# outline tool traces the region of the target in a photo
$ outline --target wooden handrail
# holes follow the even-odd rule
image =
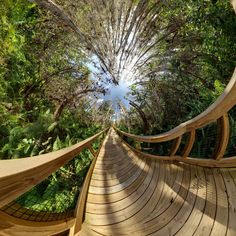
[[[138,142],[157,143],[169,141],[174,140],[170,154],[167,154],[165,157],[161,156],[151,155],[143,153],[138,150],[134,149],[137,152],[147,157],[165,160],[180,161],[185,163],[198,165],[212,167],[236,167],[236,157],[226,158],[228,159],[222,159],[227,148],[230,130],[229,125],[228,115],[228,111],[236,104],[236,68],[230,81],[224,91],[222,95],[210,106],[203,112],[199,115],[192,119],[183,123],[171,130],[162,134],[157,135],[153,136],[141,136],[130,134],[120,130],[115,127],[114,128],[119,135],[123,135],[127,137],[131,138]],[[213,154],[213,159],[208,159],[190,158],[189,155],[192,149],[193,145],[195,141],[196,130],[212,123],[217,121],[217,141],[215,146],[215,150]],[[185,133],[189,133],[189,137],[183,151],[182,156],[177,156],[175,154],[179,148],[182,137]]]
[[[26,192],[34,186],[39,183],[55,171],[68,162],[72,159],[84,149],[89,147],[101,134],[105,133],[109,129],[106,129],[87,139],[67,148],[62,149],[54,152],[33,157],[24,158],[20,159],[2,160],[0,162],[0,207],[2,207]]]
[[[140,142],[146,142],[151,143],[164,142],[172,140],[177,138],[187,132],[201,128],[215,121],[226,114],[236,103],[236,68],[231,79],[221,96],[219,96],[217,100],[203,112],[194,118],[181,124],[173,129],[167,132],[158,135],[150,136],[141,136],[127,133],[118,129],[114,127],[117,132],[133,139]]]
[[[123,140],[121,141],[126,145],[132,150],[136,153],[143,157],[157,160],[166,161],[175,161],[184,163],[194,165],[205,167],[222,167],[220,168],[229,167],[236,167],[236,156],[234,157],[226,158],[218,160],[213,159],[209,159],[189,158],[184,158],[181,156],[159,156],[142,152],[142,151],[136,149]]]

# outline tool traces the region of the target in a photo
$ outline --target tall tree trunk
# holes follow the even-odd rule
[[[135,108],[139,114],[143,122],[143,130],[145,134],[148,133],[149,129],[150,131],[150,126],[145,114],[140,108],[137,104],[132,101],[129,100],[129,104]]]
[[[65,108],[67,104],[67,100],[63,100],[57,107],[55,111],[53,116],[54,120],[54,122],[57,122],[60,118],[64,109]]]
[[[82,32],[79,29],[69,15],[58,5],[51,0],[27,0],[34,3],[35,3],[40,7],[50,12],[55,15],[65,24],[71,28],[77,33],[81,36],[80,37],[84,39]]]

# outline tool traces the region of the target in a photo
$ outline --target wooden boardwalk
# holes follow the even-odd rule
[[[174,164],[169,162],[159,161],[145,158],[137,155],[121,142],[115,132],[111,131],[106,138],[97,160],[90,184],[86,205],[85,218],[82,229],[78,235],[82,236],[105,235],[112,235],[116,236],[127,235],[158,235],[162,236],[171,235],[187,236],[194,235],[219,235],[236,236],[236,169],[223,169],[205,168],[179,163]]]

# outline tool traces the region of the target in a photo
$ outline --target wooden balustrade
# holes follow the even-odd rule
[[[104,135],[108,129],[106,129],[91,137],[70,147],[46,154],[33,157],[18,159],[2,160],[0,167],[0,207],[2,207],[18,197],[46,178],[55,171],[66,164],[82,151],[83,149],[88,148],[94,157],[94,159],[91,165],[82,188],[75,212],[74,216],[64,220],[59,220],[52,222],[33,222],[11,216],[0,210],[0,219],[2,222],[6,222],[6,227],[12,228],[12,232],[16,230],[23,230],[25,235],[31,235],[33,231],[37,235],[49,235],[53,234],[74,228],[74,226],[80,227],[82,222],[85,203],[88,188],[92,172],[95,164],[96,158],[102,145],[96,152],[91,145],[102,135],[102,139],[104,139]]]
[[[181,124],[175,128],[169,131],[162,134],[151,136],[141,136],[132,134],[119,130],[114,127],[117,133],[121,136],[125,136],[131,138],[136,141],[140,142],[153,143],[161,143],[169,141],[174,141],[168,159],[165,155],[165,157],[159,156],[143,153],[138,150],[135,151],[143,154],[144,156],[154,158],[166,160],[174,160],[197,165],[213,167],[236,167],[236,157],[233,157],[225,159],[223,157],[227,148],[229,137],[230,131],[228,115],[229,110],[233,108],[236,104],[236,68],[234,73],[229,83],[225,89],[222,95],[210,106],[203,112],[194,118]],[[196,130],[204,127],[217,121],[217,141],[215,145],[215,150],[213,154],[213,159],[207,159],[193,158],[189,157],[192,149],[195,142],[196,134]],[[189,137],[185,146],[183,152],[181,156],[177,156],[175,155],[179,148],[181,143],[182,136],[187,133],[189,133]]]
[[[79,143],[67,148],[61,149],[61,150],[38,156],[19,159],[1,160],[0,171],[0,208],[18,197],[43,180],[55,171],[75,157],[78,154],[85,148],[90,148],[92,143],[97,140],[98,137],[107,131],[107,129]]]
[[[183,158],[187,158],[189,155],[193,147],[195,140],[196,135],[196,131],[194,130],[193,130],[189,132],[189,136],[186,144],[184,148],[182,156]]]

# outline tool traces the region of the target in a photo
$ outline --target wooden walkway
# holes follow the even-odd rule
[[[171,235],[187,236],[194,235],[210,235],[217,236],[228,235],[236,236],[236,169],[220,169],[197,167],[197,166],[178,163],[175,164],[166,162],[153,160],[138,156],[129,149],[126,145],[122,144],[115,132],[111,131],[106,138],[97,160],[90,184],[85,213],[85,220],[83,224],[82,229],[78,235],[82,236],[105,235],[119,236],[126,235],[158,235],[162,236]]]

